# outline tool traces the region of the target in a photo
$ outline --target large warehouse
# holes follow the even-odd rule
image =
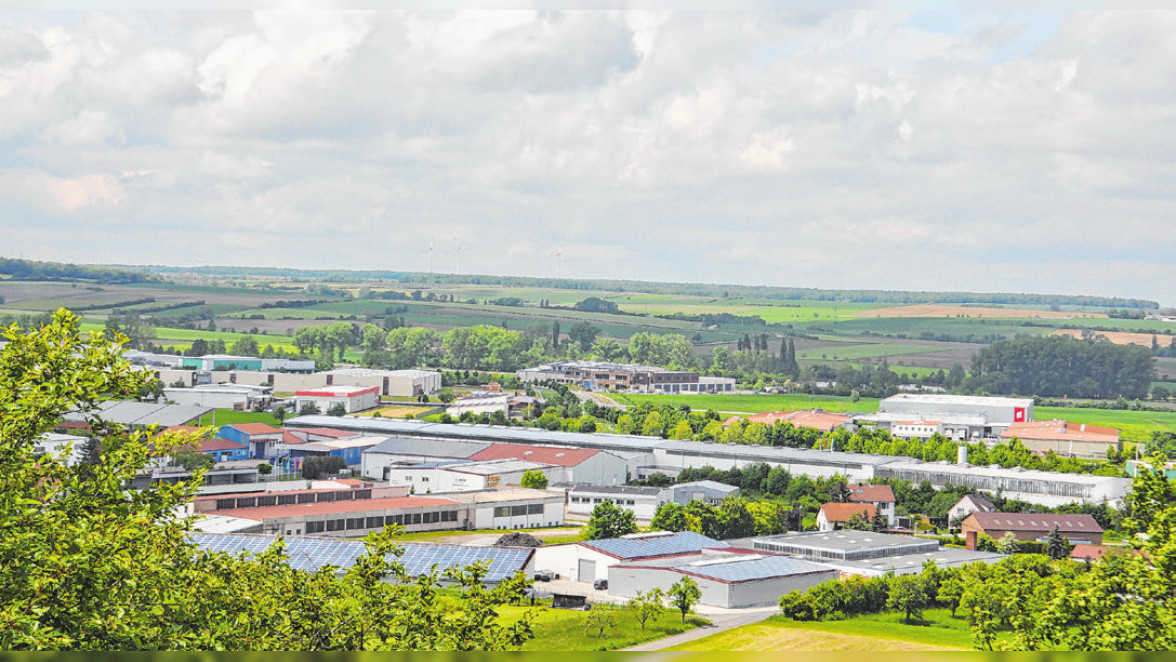
[[[1032,421],[1034,414],[1033,398],[1013,398],[914,393],[900,393],[880,401],[878,413],[855,417],[856,421],[871,422],[897,436],[910,437],[928,437],[936,433],[954,439],[996,438],[1011,424]]]
[[[338,385],[321,387],[311,390],[295,391],[297,407],[300,409],[309,404],[313,404],[322,412],[327,412],[333,407],[340,404],[344,406],[346,413],[352,413],[376,407],[379,403],[380,396],[378,387],[367,387],[355,385]]]
[[[699,554],[667,557],[613,565],[608,570],[610,595],[630,598],[656,587],[666,590],[684,577],[691,577],[701,590],[700,604],[734,609],[776,605],[781,596],[795,590],[803,591],[840,575],[837,569],[800,559],[777,556],[705,550]]]
[[[609,578],[609,569],[612,565],[665,557],[700,553],[705,549],[728,549],[728,544],[688,531],[678,533],[660,532],[634,534],[617,538],[542,546],[536,550],[535,564],[538,570],[551,570],[565,578],[586,583]]]

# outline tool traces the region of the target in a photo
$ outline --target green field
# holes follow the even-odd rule
[[[275,427],[280,427],[281,423],[271,413],[243,412],[227,409],[218,409],[213,413],[202,417],[198,424],[202,426],[213,425],[214,418],[216,426],[244,423],[265,423]]]
[[[719,412],[734,413],[753,413],[821,408],[831,412],[872,412],[878,409],[879,400],[875,398],[860,398],[857,403],[846,397],[799,394],[760,395],[673,395],[616,394],[609,396],[622,403],[633,404],[644,402],[677,406],[688,405],[693,410],[702,411],[712,409]]]
[[[1120,430],[1121,441],[1138,443],[1149,440],[1153,432],[1160,431],[1176,432],[1176,411],[1162,412],[1094,409],[1084,408],[1049,407],[1035,407],[1035,420],[1061,419],[1073,423],[1116,428]]]
[[[880,651],[885,650],[934,650],[939,649],[974,650],[967,620],[963,616],[951,617],[948,609],[931,609],[925,611],[922,619],[909,624],[904,623],[902,614],[894,612],[859,616],[842,621],[798,622],[779,616],[683,644],[667,650],[712,651],[846,650]]]
[[[599,638],[585,632],[584,625],[591,613],[585,611],[544,608],[534,622],[535,637],[521,648],[525,651],[580,651],[615,650],[680,633],[704,625],[708,621],[695,617],[688,617],[684,624],[678,613],[667,610],[658,620],[647,622],[644,632],[632,613],[624,609],[613,609],[615,626],[608,630],[605,637]],[[519,617],[525,608],[519,607],[500,607],[498,611],[505,622]],[[602,607],[594,604],[592,609],[598,609]]]

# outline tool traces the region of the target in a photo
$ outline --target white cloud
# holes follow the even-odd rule
[[[885,12],[817,13],[521,12],[445,13],[292,12],[135,14],[13,15],[0,28],[0,134],[6,252],[75,261],[190,262],[424,269],[421,249],[436,240],[435,269],[453,268],[452,234],[462,236],[462,271],[550,275],[554,247],[564,243],[565,276],[731,281],[804,286],[1043,290],[1151,297],[1171,302],[1171,282],[1144,274],[1171,274],[1176,234],[1169,231],[1176,192],[1176,43],[1176,17],[1166,13],[966,14],[951,16]],[[108,238],[66,242],[102,225],[119,229]]]

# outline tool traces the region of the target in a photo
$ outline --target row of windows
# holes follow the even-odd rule
[[[371,499],[371,489],[364,490],[345,490],[273,495],[217,499],[217,510],[285,505]]]
[[[528,504],[530,505],[504,506],[494,507],[494,518],[502,517],[521,516],[531,514],[542,514],[544,510],[543,504]]]
[[[437,512],[413,513],[401,515],[375,516],[348,518],[342,518],[320,521],[310,521],[306,523],[306,532],[310,534],[315,533],[379,528],[395,524],[404,526],[442,522],[457,522],[458,511],[439,511]]]
[[[574,496],[569,499],[573,503],[586,503],[598,504],[604,501],[610,501],[617,505],[627,505],[631,506],[635,505],[635,501],[631,499],[617,499],[581,497],[574,497]]]

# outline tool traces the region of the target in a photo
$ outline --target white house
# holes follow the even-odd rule
[[[848,488],[850,492],[850,503],[866,503],[871,504],[886,517],[889,525],[893,526],[897,523],[896,514],[896,499],[890,485],[884,484],[871,485],[867,484],[849,484]]]
[[[669,488],[578,484],[568,490],[568,512],[572,514],[590,515],[596,506],[606,501],[611,501],[618,507],[633,511],[638,520],[651,520],[660,506],[672,500],[673,491]]]

